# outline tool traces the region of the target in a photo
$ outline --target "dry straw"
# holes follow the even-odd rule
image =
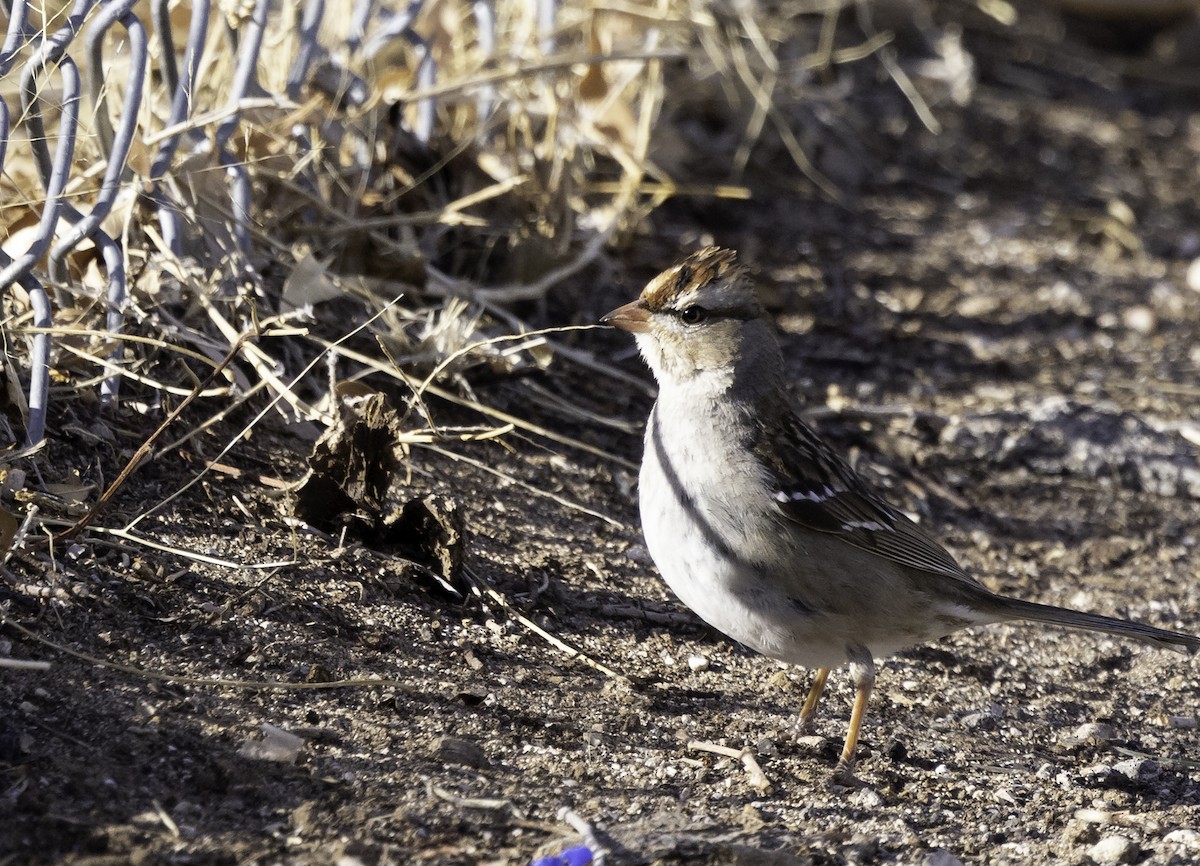
[[[255,40],[254,4],[222,4],[208,23],[188,115],[176,123],[161,69],[148,77],[121,189],[102,229],[118,241],[130,282],[117,330],[105,318],[108,269],[96,244],[77,244],[53,282],[42,265],[35,272],[56,298],[52,327],[32,327],[30,295],[13,285],[3,295],[9,355],[25,359],[25,339],[51,335],[52,400],[64,406],[103,379],[119,376],[123,405],[170,421],[188,403],[189,432],[158,429],[138,453],[156,457],[219,425],[246,402],[289,423],[330,424],[332,387],[342,379],[401,389],[416,406],[414,437],[437,436],[428,397],[473,409],[490,425],[629,465],[608,451],[480,399],[469,386],[471,370],[486,364],[491,373],[543,368],[553,359],[636,388],[645,384],[593,357],[570,331],[524,333],[530,301],[568,322],[573,308],[600,311],[584,288],[612,268],[612,253],[643,229],[654,209],[673,196],[746,197],[736,180],[768,132],[819,194],[840,195],[809,160],[794,123],[795,107],[826,98],[817,74],[872,55],[888,37],[860,35],[842,47],[834,36],[843,5],[824,1],[760,19],[752,7],[681,0],[539,3],[499,0],[492,23],[471,3],[424,3],[406,28],[385,34],[409,3],[377,15],[361,35],[330,3],[320,25],[314,63],[295,81],[296,57],[303,47],[302,3],[271,4],[249,86],[238,91],[244,47]],[[114,26],[101,41],[103,66],[91,65],[85,51],[69,51],[101,99],[82,112],[67,195],[84,212],[98,193],[131,64],[128,32]],[[27,241],[43,210],[41,183],[17,114],[0,184],[0,230],[10,254]],[[612,426],[596,409],[520,383],[508,394],[537,404],[539,416]],[[172,7],[169,27],[182,58],[193,25],[191,5]],[[715,157],[728,169],[718,182],[678,181]],[[177,149],[151,197],[152,164],[171,141]],[[178,239],[158,218],[165,201],[185,216]],[[22,102],[17,75],[0,79],[0,94],[10,106]],[[64,7],[29,21],[51,33],[65,25]],[[44,97],[52,96],[60,80],[53,68],[36,77]],[[247,180],[250,197],[244,214],[235,194],[238,176]],[[10,382],[10,412],[26,411]],[[56,113],[46,112],[47,135],[56,137]],[[52,411],[48,439],[60,436]],[[229,438],[222,455],[247,431]]]

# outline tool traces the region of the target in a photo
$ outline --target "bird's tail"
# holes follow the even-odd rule
[[[1132,639],[1191,654],[1200,651],[1200,637],[1106,616],[1004,597],[997,597],[1003,599],[1003,607],[998,611],[1004,619],[1034,621],[1069,628],[1101,632]]]

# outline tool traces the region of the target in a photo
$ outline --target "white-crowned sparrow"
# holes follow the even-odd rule
[[[816,708],[829,670],[848,662],[857,693],[837,774],[849,778],[860,728],[874,681],[874,658],[978,624],[1026,620],[1117,635],[1166,646],[1200,649],[1200,638],[1121,620],[995,595],[967,574],[937,541],[878,495],[799,419],[787,400],[780,349],[751,283],[730,250],[709,246],[655,277],[636,300],[610,313],[600,321],[633,334],[659,385],[658,399],[648,419],[640,478],[640,515],[649,551],[668,585],[686,605],[719,631],[769,657],[818,670],[799,718],[805,728]]]

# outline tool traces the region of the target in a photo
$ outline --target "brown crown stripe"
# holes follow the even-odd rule
[[[738,270],[737,255],[735,251],[715,246],[709,246],[690,255],[678,265],[663,272],[650,281],[642,292],[641,299],[650,310],[659,311],[670,306],[675,299],[692,289],[701,287],[719,279],[732,275]]]

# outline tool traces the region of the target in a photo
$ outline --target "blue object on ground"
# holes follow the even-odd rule
[[[593,861],[593,852],[586,846],[579,846],[563,850],[559,855],[540,858],[532,862],[530,866],[589,866]]]

